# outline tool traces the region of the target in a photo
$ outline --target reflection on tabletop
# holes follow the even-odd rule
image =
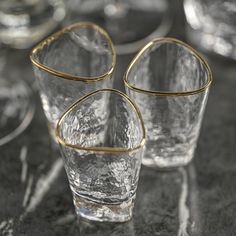
[[[57,159],[58,154],[46,151],[45,149],[43,157],[39,162],[40,155],[32,157],[33,150],[24,145],[20,150],[19,156],[14,165],[12,165],[13,158],[0,160],[0,170],[2,182],[1,187],[5,186],[4,192],[0,202],[2,207],[2,199],[7,199],[7,207],[4,211],[0,213],[0,232],[9,232],[20,233],[23,229],[27,232],[31,231],[35,235],[40,235],[40,233],[55,235],[92,235],[90,236],[101,235],[105,236],[114,235],[152,235],[154,231],[160,235],[189,235],[198,236],[202,235],[201,227],[202,223],[199,202],[199,193],[195,168],[193,164],[184,168],[180,168],[175,171],[169,172],[158,172],[154,169],[142,167],[135,206],[133,219],[125,223],[102,223],[87,221],[81,218],[76,219],[70,194],[61,159]],[[15,172],[15,175],[7,175],[10,170]],[[29,225],[36,225],[33,229]],[[13,190],[11,186],[17,186]],[[48,147],[44,144],[44,148]]]

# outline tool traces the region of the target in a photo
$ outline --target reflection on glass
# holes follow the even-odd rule
[[[143,164],[149,166],[163,168],[167,168],[180,166],[188,164],[192,160],[200,129],[209,89],[212,79],[211,72],[206,62],[199,56],[197,52],[184,43],[178,40],[170,38],[163,38],[152,41],[141,50],[131,63],[126,72],[124,79],[127,94],[136,102],[142,112],[147,133],[147,141],[143,160]]]
[[[81,20],[89,20],[97,23],[106,29],[112,37],[118,54],[123,54],[132,53],[138,50],[148,42],[152,38],[166,35],[169,31],[172,20],[170,10],[170,4],[168,0],[99,0],[71,0],[67,2],[69,10],[67,23],[75,22]]]
[[[64,5],[62,0],[0,0],[0,39],[2,43],[8,44],[12,47],[19,48],[27,48],[31,46],[42,38],[55,28],[58,24],[65,16],[65,12]]]
[[[73,196],[75,208],[78,215],[91,220],[99,221],[122,222],[129,220],[132,216],[132,212],[135,199],[143,148],[145,137],[145,133],[144,126],[141,115],[132,101],[124,94],[116,90],[108,89],[101,89],[85,96],[79,100],[66,111],[59,120],[56,131],[57,138],[60,146],[66,170]]]
[[[225,1],[219,0],[185,0],[184,3],[185,14],[189,25],[188,32],[188,36],[191,41],[197,46],[201,47],[202,49],[235,59],[236,59],[236,26],[235,28],[236,20],[236,0],[229,0]]]
[[[8,61],[7,54],[9,53],[6,48],[0,48],[0,146],[5,144],[15,138],[24,131],[31,121],[34,113],[34,103],[32,102],[31,91],[27,85],[22,79],[18,73],[14,73],[16,68],[14,66],[10,66],[11,61]],[[9,66],[6,69],[6,64]]]

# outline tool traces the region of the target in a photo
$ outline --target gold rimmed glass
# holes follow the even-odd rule
[[[49,123],[50,131],[53,137],[56,123],[59,117],[66,108],[78,99],[88,93],[88,92],[103,88],[108,88],[113,86],[112,74],[115,66],[116,58],[114,47],[109,35],[101,28],[95,24],[87,22],[82,22],[71,25],[52,35],[43,41],[32,50],[30,57],[39,86],[41,98],[45,114]]]
[[[229,0],[225,1],[219,0],[184,0],[184,9],[187,23],[186,26],[187,26],[186,30],[187,38],[195,45],[202,50],[206,51],[207,53],[216,54],[223,56],[230,59],[236,60],[236,39],[235,41],[236,29],[235,25],[236,23],[236,0]]]
[[[186,44],[174,38],[163,38],[154,40],[149,43],[138,53],[129,66],[125,74],[124,79],[127,94],[136,102],[142,113],[145,124],[147,135],[147,139],[143,162],[144,165],[162,168],[167,168],[180,166],[188,164],[192,160],[197,142],[210,85],[212,81],[212,77],[210,69],[206,61],[192,48]]]
[[[129,220],[132,216],[132,212],[134,203],[145,139],[145,133],[144,124],[140,113],[138,109],[128,96],[117,90],[111,89],[103,89],[92,92],[80,99],[64,112],[57,125],[56,132],[57,139],[59,143],[71,189],[75,208],[77,215],[91,220],[100,221],[122,222]]]

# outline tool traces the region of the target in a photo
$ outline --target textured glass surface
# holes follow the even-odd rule
[[[167,167],[173,167],[186,164],[193,158],[204,110],[207,99],[208,89],[194,95],[176,96],[157,96],[132,90],[126,86],[127,94],[135,100],[141,111],[144,121],[147,134],[146,148],[143,160],[143,164],[150,166]],[[208,81],[207,70],[202,62],[186,47],[175,42],[167,41],[164,41],[155,43],[147,49],[142,54],[132,67],[128,74],[128,80],[129,84],[141,89],[163,92],[187,92],[199,89],[205,85]]]
[[[113,92],[98,92],[79,103],[65,116],[60,124],[59,129],[60,135],[67,144],[79,145],[86,148],[97,147],[103,148],[108,147],[112,148],[112,152],[101,152],[71,148],[65,145],[61,145],[65,166],[73,196],[77,213],[88,218],[103,221],[125,221],[131,217],[134,198],[138,180],[142,154],[142,148],[128,152],[114,152],[113,150],[117,148],[128,148],[132,149],[141,143],[143,136],[142,128],[139,117],[134,109],[126,99],[120,95]]]
[[[66,108],[79,98],[91,91],[106,87],[112,87],[112,81],[111,76],[108,72],[114,63],[112,58],[113,52],[107,38],[95,27],[91,25],[87,26],[86,25],[74,28],[59,35],[51,40],[45,41],[45,43],[42,47],[32,54],[32,59],[53,70],[58,74],[64,73],[61,77],[52,74],[34,65],[34,69],[35,75],[38,81],[43,107],[51,128],[54,129],[57,119]],[[78,77],[85,77],[89,80],[90,78],[92,82],[87,82],[75,79]],[[96,81],[94,79],[107,73],[102,80]],[[65,74],[71,76],[74,80],[65,79]]]
[[[215,52],[222,55],[236,59],[236,30],[235,26],[236,22],[236,0],[229,0],[225,1],[219,0],[185,0],[184,3],[186,17],[189,24],[192,30],[189,31],[189,38],[195,43],[205,49],[211,51]]]

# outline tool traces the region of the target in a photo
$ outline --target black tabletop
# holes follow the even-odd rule
[[[34,90],[33,98],[36,105],[36,111],[32,122],[25,132],[9,143],[0,147],[0,235],[25,235],[29,236],[48,235],[62,236],[67,235],[93,235],[108,236],[112,235],[151,236],[170,236],[174,235],[181,236],[236,236],[236,111],[235,107],[236,99],[236,63],[219,58],[207,57],[213,72],[213,81],[194,160],[189,166],[169,172],[160,172],[142,166],[133,219],[126,223],[119,224],[90,222],[80,219],[76,219],[72,202],[72,198],[68,183],[60,156],[51,146],[47,128],[40,101],[34,81],[28,56],[29,51],[9,50],[8,54],[12,67],[8,70],[14,70],[17,75],[28,83]],[[172,1],[175,7],[173,28],[169,35],[185,40],[184,31],[185,27],[181,1]],[[119,56],[117,69],[115,87],[122,89],[121,81],[123,72],[132,56]]]

